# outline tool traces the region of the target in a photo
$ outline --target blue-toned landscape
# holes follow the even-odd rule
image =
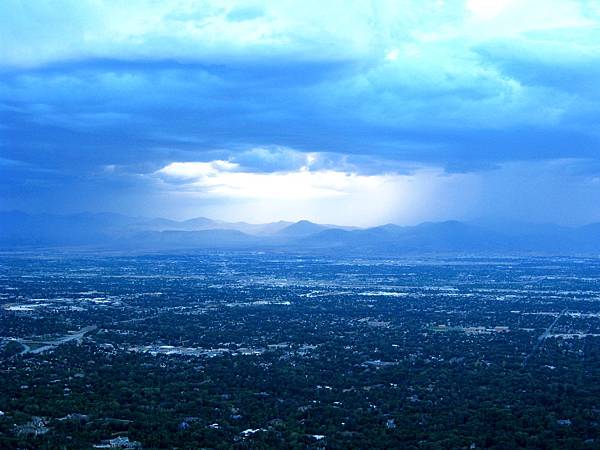
[[[277,0],[3,0],[0,4],[0,449],[316,449],[600,449],[600,2],[594,0]]]

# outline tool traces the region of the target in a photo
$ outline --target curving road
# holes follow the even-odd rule
[[[79,341],[88,333],[98,328],[94,325],[92,326],[85,327],[78,331],[52,340],[45,341],[19,340],[19,342],[25,349],[20,353],[21,355],[29,353],[34,354],[39,354],[52,349],[62,344],[76,340]],[[38,343],[44,344],[43,346],[33,349],[27,344],[40,344]]]

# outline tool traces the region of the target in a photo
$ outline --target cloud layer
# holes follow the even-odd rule
[[[404,221],[505,215],[530,220],[559,220],[566,216],[582,221],[598,220],[600,211],[587,201],[599,194],[600,136],[596,125],[600,119],[600,3],[596,1],[527,0],[409,1],[335,2],[136,1],[125,2],[8,0],[0,3],[0,207],[30,210],[55,209],[137,210],[141,213],[179,215],[212,213],[231,216],[243,202],[280,207],[276,195],[303,200],[295,215],[317,218],[340,203],[357,212],[343,219],[361,221],[363,207],[376,220]],[[372,212],[373,201],[400,197],[402,201],[381,200],[385,214]],[[311,195],[310,200],[297,198],[300,192]],[[527,194],[515,193],[515,183]],[[174,211],[184,195],[189,199]]]

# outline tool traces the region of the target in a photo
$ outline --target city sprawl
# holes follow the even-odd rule
[[[364,448],[373,447],[442,448],[598,448],[600,442],[600,260],[588,258],[481,258],[341,259],[272,253],[210,252],[194,255],[157,256],[1,257],[0,268],[0,447],[45,448],[141,447],[146,448]]]

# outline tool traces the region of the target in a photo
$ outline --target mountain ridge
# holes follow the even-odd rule
[[[148,218],[109,213],[84,213],[68,215],[42,214],[30,214],[19,211],[0,211],[0,248],[9,249],[70,246],[95,246],[105,248],[172,250],[170,249],[227,249],[335,252],[382,255],[429,253],[517,253],[570,254],[600,254],[600,222],[576,227],[567,227],[551,224],[514,224],[505,227],[457,221],[427,222],[411,226],[388,224],[367,228],[359,228],[315,223],[307,220],[292,222],[281,221],[262,224],[251,224],[244,222],[225,222],[202,217],[180,221],[162,218]]]

